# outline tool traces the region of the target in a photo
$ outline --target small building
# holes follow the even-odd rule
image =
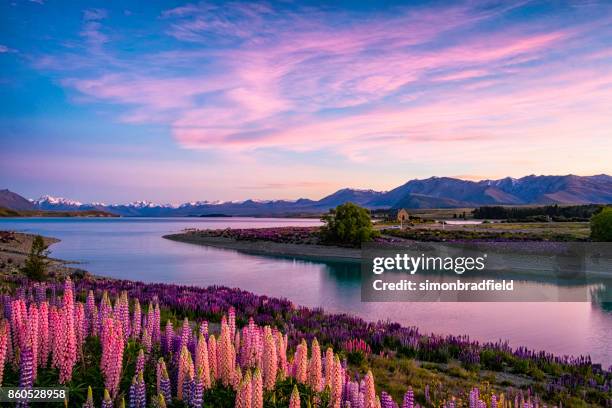
[[[396,220],[401,223],[408,221],[409,221],[409,214],[406,209],[402,208],[397,211]]]

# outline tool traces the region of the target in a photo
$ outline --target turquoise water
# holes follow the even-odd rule
[[[182,283],[204,286],[220,284],[278,297],[285,297],[301,305],[322,307],[329,311],[352,313],[369,320],[388,319],[407,325],[415,325],[425,332],[465,334],[482,341],[508,340],[512,346],[524,345],[564,355],[590,354],[594,361],[608,365],[612,364],[612,352],[609,340],[612,336],[612,313],[593,303],[361,303],[360,273],[358,264],[319,262],[241,254],[234,251],[211,248],[165,240],[160,236],[187,228],[247,228],[296,225],[302,226],[317,225],[319,220],[295,219],[229,218],[197,218],[37,219],[0,219],[0,229],[37,233],[62,239],[51,248],[53,257],[82,262],[82,268],[99,275],[152,282]],[[555,283],[522,282],[537,291]]]

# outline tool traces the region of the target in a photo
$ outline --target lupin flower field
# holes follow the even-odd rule
[[[480,344],[466,337],[423,335],[415,328],[405,328],[389,322],[369,323],[347,315],[331,315],[317,309],[298,308],[288,301],[221,287],[204,288],[89,278],[32,284],[23,278],[13,278],[3,284],[2,309],[0,324],[0,385],[26,388],[63,386],[68,388],[67,407],[99,407],[226,407],[249,408],[278,407],[384,408],[441,407],[482,407],[611,406],[612,373],[592,364],[588,358],[560,357],[521,348],[513,350],[504,343]],[[490,381],[497,375],[520,378],[517,384],[501,386]],[[20,401],[17,406],[28,407],[28,401]]]

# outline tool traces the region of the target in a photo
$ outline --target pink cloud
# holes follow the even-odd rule
[[[399,14],[392,18],[374,18],[351,25],[337,26],[326,21],[330,16],[281,16],[276,25],[267,24],[266,15],[277,12],[267,7],[248,6],[230,10],[190,5],[166,11],[161,18],[169,23],[169,33],[179,40],[198,43],[209,36],[227,33],[238,45],[168,51],[143,57],[154,69],[136,69],[130,67],[90,78],[71,78],[62,83],[91,99],[129,107],[120,120],[132,123],[162,122],[169,125],[174,138],[183,147],[235,151],[274,148],[301,152],[327,149],[356,161],[379,155],[400,158],[409,150],[431,158],[445,156],[436,149],[449,145],[480,149],[474,141],[486,143],[487,149],[503,147],[518,140],[563,138],[589,131],[595,136],[611,125],[605,108],[610,105],[609,78],[601,67],[586,67],[578,71],[550,57],[551,53],[563,53],[588,27],[558,28],[504,27],[485,34],[463,35],[460,41],[447,41],[454,30],[472,27],[504,11],[478,12],[466,6]],[[191,65],[195,61],[205,61],[208,69],[179,74],[170,67]],[[223,18],[231,11],[236,19]],[[95,15],[94,22],[104,17]]]

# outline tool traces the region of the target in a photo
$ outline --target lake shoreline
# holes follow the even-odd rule
[[[179,242],[213,247],[223,249],[234,250],[245,253],[260,255],[287,257],[297,257],[307,259],[334,261],[357,262],[361,262],[361,249],[311,244],[303,244],[281,243],[263,240],[238,240],[226,237],[203,236],[193,232],[184,232],[182,233],[164,235],[163,238]]]

